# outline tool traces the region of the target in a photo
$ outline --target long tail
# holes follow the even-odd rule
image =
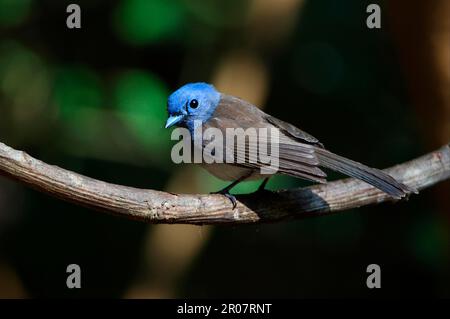
[[[344,174],[361,180],[379,189],[393,197],[399,199],[406,196],[412,192],[416,193],[418,191],[399,182],[389,175],[378,169],[368,167],[362,164],[335,154],[321,148],[316,148],[315,150],[321,166],[331,169]]]

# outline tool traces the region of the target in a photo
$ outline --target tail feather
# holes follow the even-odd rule
[[[399,182],[389,175],[378,169],[372,168],[330,152],[321,148],[317,148],[315,150],[321,166],[331,169],[344,174],[361,180],[379,189],[393,197],[399,199],[406,196],[412,192],[416,193],[418,191]]]

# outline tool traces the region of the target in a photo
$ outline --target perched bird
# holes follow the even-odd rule
[[[169,116],[166,123],[165,127],[177,126],[187,128],[192,136],[197,125],[202,125],[202,129],[216,128],[225,133],[226,128],[259,128],[278,129],[279,133],[278,145],[278,167],[277,174],[283,174],[325,184],[327,175],[319,168],[324,167],[361,180],[381,190],[394,198],[399,199],[417,191],[399,182],[389,175],[380,170],[373,168],[335,154],[325,149],[323,145],[314,137],[292,125],[267,114],[255,106],[239,98],[218,92],[212,85],[205,83],[191,83],[183,86],[169,96],[167,106]],[[263,190],[270,176],[261,174],[262,163],[250,163],[243,152],[257,145],[248,145],[252,141],[246,141],[245,149],[235,149],[235,159],[241,159],[241,162],[229,163],[202,163],[203,167],[217,177],[223,180],[233,181],[230,185],[218,192],[228,197],[236,207],[236,199],[228,192],[236,185],[244,180],[265,179],[258,190]],[[199,147],[204,147],[203,142]]]

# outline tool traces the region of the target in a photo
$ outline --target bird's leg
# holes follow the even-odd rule
[[[232,203],[233,205],[233,209],[237,206],[237,202],[235,196],[229,193],[230,190],[238,184],[248,178],[251,174],[252,173],[248,173],[250,174],[244,175],[233,182],[229,185],[224,188],[223,189],[216,192],[212,192],[211,194],[221,194],[228,198]]]
[[[266,177],[263,181],[258,188],[256,192],[262,192],[267,190],[265,188],[270,177]]]

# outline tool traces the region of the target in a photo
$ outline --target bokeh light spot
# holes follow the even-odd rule
[[[54,93],[55,102],[58,106],[62,118],[66,120],[70,120],[77,117],[75,116],[78,111],[87,107],[92,108],[100,108],[103,101],[101,82],[95,72],[85,67],[79,66],[81,67],[69,67],[60,69],[57,73],[55,82]]]
[[[129,70],[121,74],[117,79],[115,91],[115,104],[118,109],[124,116],[125,121],[135,133],[137,139],[147,146],[151,146],[158,147],[158,154],[166,152],[168,148],[170,140],[170,131],[163,128],[167,117],[166,109],[167,99],[169,92],[164,83],[152,74],[141,71],[133,70]]]
[[[18,43],[13,41],[6,41],[0,44],[0,93],[8,100],[8,105],[18,122],[17,125],[25,125],[26,122],[35,121],[36,116],[49,106],[47,104],[50,92],[49,75],[47,66],[41,58],[32,51]]]
[[[114,13],[114,25],[117,33],[124,42],[135,45],[141,45],[153,42],[174,35],[182,29],[183,11],[178,1],[154,0],[150,1],[146,0],[127,0],[121,2]]]
[[[199,20],[212,26],[219,27],[235,27],[243,25],[248,17],[249,12],[249,1],[234,0],[220,1],[189,0],[188,0],[184,0],[187,10],[194,15]]]

